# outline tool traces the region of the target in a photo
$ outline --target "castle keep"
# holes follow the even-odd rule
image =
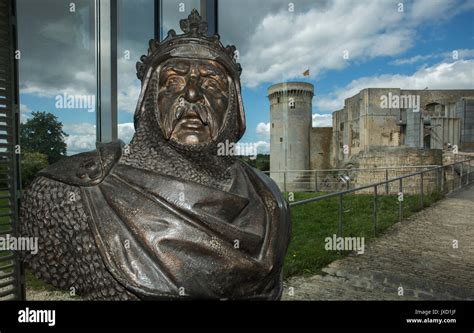
[[[313,84],[300,82],[289,82],[274,85],[268,88],[268,97],[270,101],[270,167],[271,175],[278,183],[302,180],[308,175],[296,171],[307,170],[341,168],[368,168],[442,164],[442,151],[449,149],[456,149],[460,152],[474,152],[474,90],[406,90],[398,88],[367,88],[344,101],[344,108],[333,112],[332,127],[312,127],[312,98],[314,94]],[[284,170],[292,170],[296,172],[289,172],[283,181]]]

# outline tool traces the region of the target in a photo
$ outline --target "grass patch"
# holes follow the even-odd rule
[[[26,287],[33,290],[40,291],[60,291],[60,290],[49,284],[48,284],[41,280],[35,277],[31,271],[27,269],[26,271],[25,269],[25,279]]]
[[[291,207],[292,225],[292,234],[287,256],[283,268],[284,279],[296,275],[307,275],[321,273],[321,269],[333,261],[347,256],[350,251],[325,251],[325,238],[338,234],[339,226],[339,197],[333,197],[322,201]],[[343,206],[343,237],[365,237],[365,244],[374,238],[373,209],[373,194],[350,194],[344,195]],[[399,220],[399,208],[398,195],[379,195],[377,201],[377,236]],[[404,202],[403,217],[406,218],[421,209],[420,195],[404,195]],[[424,196],[423,200],[424,208],[443,197],[437,193]],[[295,201],[301,200],[317,196],[315,193],[295,193]]]

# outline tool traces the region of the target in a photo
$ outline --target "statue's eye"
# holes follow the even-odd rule
[[[208,79],[204,81],[203,85],[202,85],[204,89],[213,90],[219,90],[219,85],[216,80],[212,79]]]
[[[176,76],[172,76],[168,78],[166,84],[167,86],[174,87],[180,86],[184,84],[184,80],[182,77]]]

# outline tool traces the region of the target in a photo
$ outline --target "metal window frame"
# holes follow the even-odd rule
[[[208,35],[211,36],[216,33],[218,33],[218,0],[200,0],[200,13],[204,20],[207,21],[208,25]]]
[[[109,142],[117,140],[118,132],[117,97],[117,0],[95,0],[94,7],[95,13],[95,40],[96,62],[96,81],[97,85],[96,96],[96,142]]]
[[[117,20],[117,0],[95,0],[95,35],[96,57],[96,81],[97,85],[96,102],[96,142],[109,142],[117,140],[118,134],[117,89]],[[200,0],[200,11],[202,16],[208,23],[208,35],[210,36],[218,32],[218,0]],[[162,19],[161,0],[154,0],[154,35],[155,39],[161,40],[162,32]]]

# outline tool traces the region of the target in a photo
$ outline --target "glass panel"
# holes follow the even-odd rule
[[[95,148],[95,101],[96,87],[94,33],[94,0],[68,1],[46,0],[17,0],[18,24],[18,38],[20,54],[19,67],[20,99],[21,103],[20,107],[22,123],[32,118],[32,112],[41,111],[52,113],[64,126],[63,130],[69,135],[66,139],[68,155]]]
[[[181,34],[182,32],[179,25],[179,21],[184,18],[187,18],[191,12],[195,7],[201,14],[200,5],[200,0],[162,0],[161,3],[161,36],[162,38],[166,37],[167,32],[171,29],[175,30],[177,34]]]
[[[282,54],[269,55],[280,40],[287,40],[292,38],[291,32],[283,32],[278,22],[273,19],[277,14],[280,19],[290,20],[296,15],[316,7],[313,1],[282,1],[218,0],[218,32],[224,45],[232,44],[236,46],[240,63],[243,68],[241,79],[243,100],[247,119],[247,131],[238,144],[247,148],[241,150],[254,153],[256,149],[259,154],[269,154],[270,144],[270,118],[268,94],[267,89],[274,84],[288,81],[290,79],[305,82],[310,82],[302,73],[308,68],[302,65],[297,72],[281,70],[285,67],[291,68],[290,62],[297,59],[287,55],[290,54],[299,56],[297,50],[291,48],[284,50],[289,61],[284,63]],[[286,97],[282,96],[275,98],[281,108],[290,109],[290,103],[286,103]],[[287,140],[278,135],[277,141],[287,145]],[[262,39],[262,32],[269,33],[266,39]],[[267,29],[268,22],[275,26],[271,29]],[[274,30],[274,35],[269,32]],[[264,163],[268,168],[268,163]]]
[[[118,0],[118,60],[117,64],[118,70],[118,138],[128,144],[134,133],[133,118],[140,91],[141,84],[136,75],[136,63],[142,54],[147,54],[148,45],[148,41],[154,37],[154,0]]]

